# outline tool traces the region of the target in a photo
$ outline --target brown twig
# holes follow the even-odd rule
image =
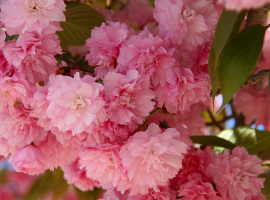
[[[67,63],[68,66],[67,67],[71,69],[75,69],[79,70],[93,74],[94,74],[94,70],[93,68],[80,65],[71,60],[67,58],[62,55],[58,55],[60,54],[56,55],[56,57],[62,60]]]
[[[221,120],[219,121],[215,121],[210,123],[206,123],[207,126],[212,126],[213,125],[217,126],[217,124],[220,124],[226,122],[226,121],[235,117],[234,115],[229,115],[231,116],[226,116]]]
[[[264,7],[270,10],[270,4],[266,4]]]
[[[262,80],[268,77],[269,77],[269,75],[270,69],[265,69],[258,72],[258,73],[254,75],[249,77],[241,87],[242,88],[248,87],[248,86],[260,83]],[[221,92],[219,88],[215,96],[217,96],[221,94]],[[212,91],[211,94],[209,95],[212,95]]]
[[[268,13],[268,9],[264,7],[261,8],[248,10],[247,18],[246,22],[245,27],[248,27],[256,24],[260,24],[264,26],[268,25],[267,24]]]
[[[220,123],[216,121],[210,110],[208,110],[208,112],[212,120],[212,125],[218,126],[217,127],[221,130],[223,130],[223,127],[219,124]]]

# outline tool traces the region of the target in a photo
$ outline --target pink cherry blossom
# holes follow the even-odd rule
[[[15,109],[15,105],[14,107],[15,102],[23,104],[25,107],[29,107],[30,101],[29,96],[30,98],[33,94],[34,87],[33,85],[28,83],[25,79],[19,76],[20,77],[16,76],[19,74],[13,74],[12,77],[5,76],[3,72],[0,69],[0,100],[1,98],[0,105],[0,111],[2,112],[7,109],[10,112],[16,112]]]
[[[126,125],[132,123],[142,124],[145,118],[154,108],[155,102],[151,101],[154,97],[154,92],[149,89],[150,83],[149,77],[142,78],[136,70],[129,70],[125,76],[119,73],[111,72],[105,77],[103,81],[104,85],[105,99],[108,103],[107,111],[109,119],[113,122],[120,124]]]
[[[208,132],[204,119],[201,114],[207,109],[205,105],[201,103],[196,103],[198,104],[193,104],[190,108],[190,112],[185,113],[183,114],[179,112],[175,115],[166,114],[164,117],[166,121],[171,128],[176,128],[180,133],[183,128],[186,128],[190,135],[206,135]]]
[[[94,126],[100,123],[105,121],[106,117],[106,113],[104,107],[105,103],[100,95],[103,89],[103,85],[95,82],[95,78],[93,78],[87,75],[82,78],[79,77],[79,73],[76,73],[74,78],[66,76],[58,75],[51,75],[49,81],[49,85],[47,97],[46,99],[50,102],[47,111],[47,115],[51,120],[52,126],[57,127],[61,132],[72,131],[72,134],[75,135],[79,134],[85,131],[91,132]]]
[[[186,68],[181,69],[180,67],[174,67],[168,70],[167,69],[166,79],[166,83],[163,87],[159,85],[155,90],[156,97],[157,99],[157,103],[158,107],[162,107],[164,105],[168,112],[172,113],[176,113],[178,112],[183,113],[190,112],[190,106],[201,101],[205,101],[208,99],[210,92],[210,78],[208,74],[202,74],[194,75],[190,69]]]
[[[159,186],[159,192],[157,192],[152,189],[150,189],[148,194],[144,195],[139,194],[137,195],[132,196],[128,196],[127,200],[172,200],[176,199],[177,195],[177,193],[172,190],[167,186],[163,187]]]
[[[218,14],[214,6],[212,1],[204,0],[155,0],[155,9],[153,13],[155,18],[159,24],[160,36],[165,36],[171,39],[174,44],[178,45],[182,45],[186,50],[191,50],[200,45],[204,42],[209,41],[216,25],[218,18]]]
[[[154,21],[153,14],[153,8],[148,0],[129,0],[123,8],[122,9],[119,5],[120,8],[114,10],[113,14],[110,16],[110,20],[115,22],[120,21],[130,26],[134,27],[138,29],[142,29],[147,23],[152,22]]]
[[[7,139],[6,139],[2,137],[0,137],[0,155],[5,157],[6,159],[10,154],[14,153],[16,148],[12,146],[8,145]]]
[[[235,94],[233,103],[236,111],[238,114],[242,113],[245,117],[245,124],[249,124],[253,122],[254,118],[255,120],[256,126],[260,125],[261,124],[265,126],[267,130],[270,130],[270,121],[269,116],[270,110],[268,106],[270,102],[270,98],[268,86],[261,90],[259,85],[255,85],[253,86],[252,86],[241,89]]]
[[[205,181],[211,182],[212,181],[212,177],[208,175],[205,174],[205,171],[209,164],[211,164],[214,156],[214,151],[209,146],[202,150],[199,149],[195,152],[188,152],[183,160],[182,165],[182,169],[179,170],[178,173],[175,178],[171,180],[171,182],[170,187],[176,190],[178,190],[181,186],[181,185],[186,183],[189,179],[187,178],[191,175],[196,174],[200,174],[200,178]]]
[[[41,127],[37,125],[37,118],[31,117],[32,111],[31,109],[27,109],[20,105],[16,107],[16,112],[12,113],[8,113],[6,112],[0,113],[0,121],[3,123],[0,123],[0,136],[6,139],[7,139],[7,144],[17,147],[23,147],[26,145],[31,144],[31,142],[35,141],[39,141],[43,140],[46,136],[48,132],[46,131]]]
[[[79,159],[77,159],[74,161],[69,163],[63,168],[64,174],[64,178],[67,180],[68,184],[73,184],[78,188],[83,191],[93,190],[95,186],[96,187],[99,187],[99,183],[87,177],[86,176],[86,171],[84,168],[80,169],[79,166]]]
[[[81,153],[79,163],[81,164],[80,169],[85,168],[87,177],[98,181],[103,188],[108,188],[111,186],[116,187],[121,179],[125,179],[126,170],[123,167],[119,153],[121,146],[115,143],[110,143],[105,144],[101,144],[98,148],[86,150]]]
[[[5,56],[9,63],[13,65],[16,69],[20,71],[29,82],[33,83],[42,81],[46,81],[48,79],[49,75],[55,73],[57,69],[57,60],[53,57],[57,54],[62,54],[60,45],[60,41],[57,40],[58,36],[54,35],[44,36],[40,36],[33,33],[26,32],[24,35],[20,35],[16,43],[9,43],[4,47],[3,52]]]
[[[232,151],[231,156],[229,149],[225,150],[223,154],[216,154],[213,163],[207,167],[206,172],[209,176],[212,176],[215,183],[217,189],[220,193],[224,199],[228,200],[232,199],[237,200],[242,200],[248,197],[256,196],[259,194],[264,182],[265,178],[258,178],[257,176],[263,173],[264,169],[261,164],[261,160],[255,155],[249,155],[247,151],[244,147],[235,147]]]
[[[99,77],[104,77],[109,72],[118,70],[116,69],[117,63],[116,63],[119,53],[119,49],[124,41],[130,36],[134,34],[134,31],[124,24],[119,22],[110,22],[109,25],[102,24],[101,27],[96,27],[92,30],[91,34],[91,38],[86,40],[86,45],[89,49],[90,53],[85,56],[88,61],[89,65],[96,66],[95,70],[95,74]]]
[[[237,10],[235,11],[240,12],[242,10],[246,10],[259,8],[264,6],[265,4],[270,3],[270,0],[256,0],[258,1],[250,0],[218,0],[217,3],[223,5],[224,5],[227,10]]]
[[[33,110],[32,116],[38,118],[38,119],[37,123],[46,130],[49,131],[51,128],[51,119],[49,118],[48,117],[46,113],[47,113],[47,109],[49,105],[50,102],[47,99],[47,97],[49,85],[47,84],[43,86],[40,86],[40,85],[36,83],[36,90],[33,96],[33,100],[31,104],[31,106]],[[52,85],[52,82],[51,83]]]
[[[22,196],[28,195],[27,194],[37,179],[37,176],[30,176],[27,174],[14,171],[10,171],[7,175],[7,179],[10,184],[11,184],[12,188],[16,188],[16,194]],[[22,183],[24,184],[21,184]]]
[[[116,190],[117,189],[112,187],[108,189],[103,193],[103,194],[101,198],[98,200],[127,200],[129,196],[129,192],[128,190],[123,193],[125,194],[123,194],[120,192]]]
[[[29,175],[33,175],[43,173],[46,168],[47,163],[46,159],[40,149],[31,145],[28,145],[14,154],[11,158],[10,161],[13,167],[16,171],[21,172],[28,173]]]
[[[187,200],[222,200],[223,198],[217,196],[216,192],[210,182],[204,182],[200,179],[198,178],[194,180],[191,180],[183,185],[179,191],[178,196],[182,196],[182,198],[180,199]]]
[[[15,198],[13,193],[11,189],[12,188],[8,188],[10,187],[4,185],[0,185],[0,199],[7,200],[14,200]]]
[[[175,65],[176,60],[173,56],[174,48],[167,49],[165,46],[165,42],[159,37],[155,37],[149,32],[147,28],[137,36],[133,36],[124,43],[120,49],[120,53],[117,61],[118,65],[119,72],[126,72],[130,70],[134,69],[138,71],[140,75],[146,76],[149,75],[153,86],[157,86],[159,83],[164,86],[165,80],[166,70],[171,67]]]
[[[159,186],[164,186],[168,183],[169,179],[173,178],[182,167],[182,161],[187,150],[187,145],[180,141],[180,133],[175,129],[166,129],[163,133],[157,124],[152,123],[145,132],[137,132],[129,138],[126,144],[121,148],[120,155],[124,167],[127,171],[128,179],[127,181],[123,180],[118,186],[118,190],[122,192],[128,189],[131,189],[130,195],[134,195],[139,193],[143,195],[147,194],[151,188],[156,192],[159,192]]]
[[[40,34],[51,34],[57,31],[62,30],[60,26],[60,21],[65,21],[65,17],[63,13],[65,10],[66,5],[64,4],[63,0],[45,0],[47,1],[39,0],[4,0],[1,5],[1,12],[0,16],[2,22],[5,26],[9,35],[15,35],[24,34],[26,31],[33,32],[35,31]]]
[[[80,150],[80,146],[77,144],[63,146],[60,142],[57,141],[55,136],[51,133],[49,133],[45,139],[43,141],[39,143],[35,143],[40,149],[42,152],[47,161],[47,167],[52,170],[53,170],[58,167],[58,166],[63,167],[69,162],[71,162],[78,158]]]

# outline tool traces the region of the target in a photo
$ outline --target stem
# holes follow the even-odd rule
[[[149,116],[145,117],[147,118],[153,115],[161,110],[160,108],[159,108],[155,110],[150,113]]]
[[[206,123],[207,127],[208,126],[216,125],[215,126],[218,124],[223,123],[230,119],[234,117],[234,115],[229,115],[231,116],[225,116],[221,121],[217,121],[209,123]]]
[[[208,110],[208,112],[212,120],[213,125],[217,126],[220,130],[223,130],[223,128],[215,119],[210,110]]]

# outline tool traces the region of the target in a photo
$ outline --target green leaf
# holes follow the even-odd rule
[[[265,182],[264,183],[264,188],[261,189],[261,192],[265,195],[267,200],[269,200],[270,198],[270,176],[266,174],[263,174],[258,177],[262,178],[266,178]]]
[[[220,109],[221,109],[229,102],[233,95],[242,85],[252,73],[260,57],[261,52],[263,44],[264,36],[265,32],[268,27],[264,27],[260,25],[254,25],[245,29],[236,35],[227,43],[221,56],[218,68],[218,75],[220,87],[221,92],[223,96],[223,103]]]
[[[217,59],[215,61],[215,69],[217,68],[218,62],[218,61],[223,50],[223,49],[230,38],[231,38],[235,35],[240,31],[247,11],[243,11],[239,13],[232,11],[228,11],[224,9],[220,17],[217,25],[215,34],[214,43],[215,54]]]
[[[214,102],[215,96],[217,93],[219,88],[218,75],[217,69],[215,69],[215,64],[216,56],[214,46],[215,46],[213,41],[210,51],[209,56],[209,64],[208,62],[210,77],[211,79],[212,93],[213,109],[214,107]]]
[[[65,2],[67,6],[66,8],[66,12],[64,13],[66,17],[66,21],[65,22],[61,22],[61,27],[65,30],[57,33],[60,39],[62,47],[64,47],[64,48],[68,45],[84,45],[86,39],[90,38],[92,29],[97,26],[97,27],[101,26],[102,22],[105,22],[105,20],[101,14],[94,9],[87,5],[79,3],[80,2]]]
[[[194,143],[206,145],[217,146],[226,148],[231,149],[235,148],[236,146],[235,144],[231,143],[231,142],[219,137],[215,136],[190,136],[190,137],[193,142]]]
[[[50,192],[52,192],[54,200],[58,199],[65,193],[68,188],[68,185],[63,177],[63,173],[61,169],[59,168],[54,171],[54,172],[47,170],[46,169],[45,173],[40,176],[33,185],[32,187],[24,199],[25,200],[34,200],[38,199],[42,197],[46,194]]]
[[[66,181],[63,177],[64,175],[63,171],[59,168],[57,168],[54,172],[53,178],[55,179],[53,179],[55,186],[53,192],[53,197],[55,200],[60,198],[60,197],[64,195],[67,190],[69,186]]]
[[[219,137],[229,141],[233,143],[237,146],[242,146],[246,148],[250,155],[251,154],[255,154],[259,156],[262,156],[270,146],[270,132],[264,131],[260,131],[252,128],[248,126],[240,126],[233,129],[227,130],[222,131],[221,133],[217,135]]]
[[[219,88],[218,75],[218,62],[223,51],[224,47],[228,41],[229,40],[240,31],[247,11],[243,11],[240,13],[235,13],[237,12],[223,10],[223,11],[217,25],[215,36],[214,40],[212,44],[209,56],[209,70],[211,79],[212,91],[212,95],[213,105],[214,103],[215,95],[216,95]]]

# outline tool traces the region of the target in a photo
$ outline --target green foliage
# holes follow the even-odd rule
[[[213,108],[214,107],[214,103],[215,95],[217,94],[219,87],[218,77],[218,73],[217,69],[215,69],[216,54],[214,48],[215,44],[214,46],[214,41],[213,41],[209,55],[209,64],[208,62],[210,76],[211,80],[212,92]]]
[[[222,131],[218,136],[218,137],[222,138],[231,142],[237,146],[242,146],[246,148],[248,150],[249,154],[255,154],[259,156],[265,155],[264,154],[270,146],[270,132],[265,131],[261,131],[254,129],[249,126],[240,126],[233,129],[227,130]]]
[[[224,9],[219,19],[216,29],[214,41],[214,49],[217,60],[216,58],[215,63],[215,70],[217,67],[218,61],[223,50],[227,42],[235,35],[241,30],[241,27],[247,11],[243,11],[239,13],[232,11],[228,11]]]
[[[264,188],[262,189],[261,190],[264,195],[265,195],[267,200],[269,200],[270,198],[270,176],[266,174],[263,174],[258,177],[265,178],[266,178],[266,179],[264,183]]]
[[[87,5],[79,3],[80,2],[65,2],[67,6],[66,8],[66,12],[64,13],[66,17],[66,21],[65,22],[61,22],[61,27],[65,30],[57,33],[59,37],[61,42],[61,46],[64,48],[68,45],[84,45],[87,38],[90,38],[92,29],[97,26],[99,27],[105,20],[101,14],[94,9]]]
[[[88,191],[84,192],[76,188],[75,189],[77,194],[79,198],[79,200],[97,200],[99,198],[103,191],[101,188],[97,188],[95,187],[93,191]]]
[[[218,63],[221,56],[224,48],[228,41],[240,31],[246,14],[246,11],[242,11],[241,13],[235,13],[237,12],[223,10],[223,11],[217,25],[215,36],[215,37],[212,44],[209,56],[209,70],[211,79],[212,91],[212,96],[213,102],[215,97],[215,96],[219,88],[218,75]]]
[[[54,172],[48,170],[39,178],[36,181],[24,199],[25,200],[35,200],[41,197],[50,192],[54,193],[53,194],[53,197],[55,200],[62,196],[66,191],[68,187],[68,185],[63,177],[63,173],[61,169],[59,168],[55,170],[54,171]]]
[[[194,144],[195,143],[204,145],[208,145],[222,147],[230,149],[232,149],[236,147],[236,145],[227,140],[220,137],[214,136],[209,136],[203,135],[205,136],[190,136],[190,137]]]
[[[265,32],[268,27],[264,27],[260,25],[255,25],[245,29],[236,35],[229,41],[225,47],[221,56],[218,68],[218,75],[220,87],[221,92],[223,96],[223,103],[221,108],[229,102],[233,96],[233,95],[243,84],[252,73],[260,57],[264,38]]]

